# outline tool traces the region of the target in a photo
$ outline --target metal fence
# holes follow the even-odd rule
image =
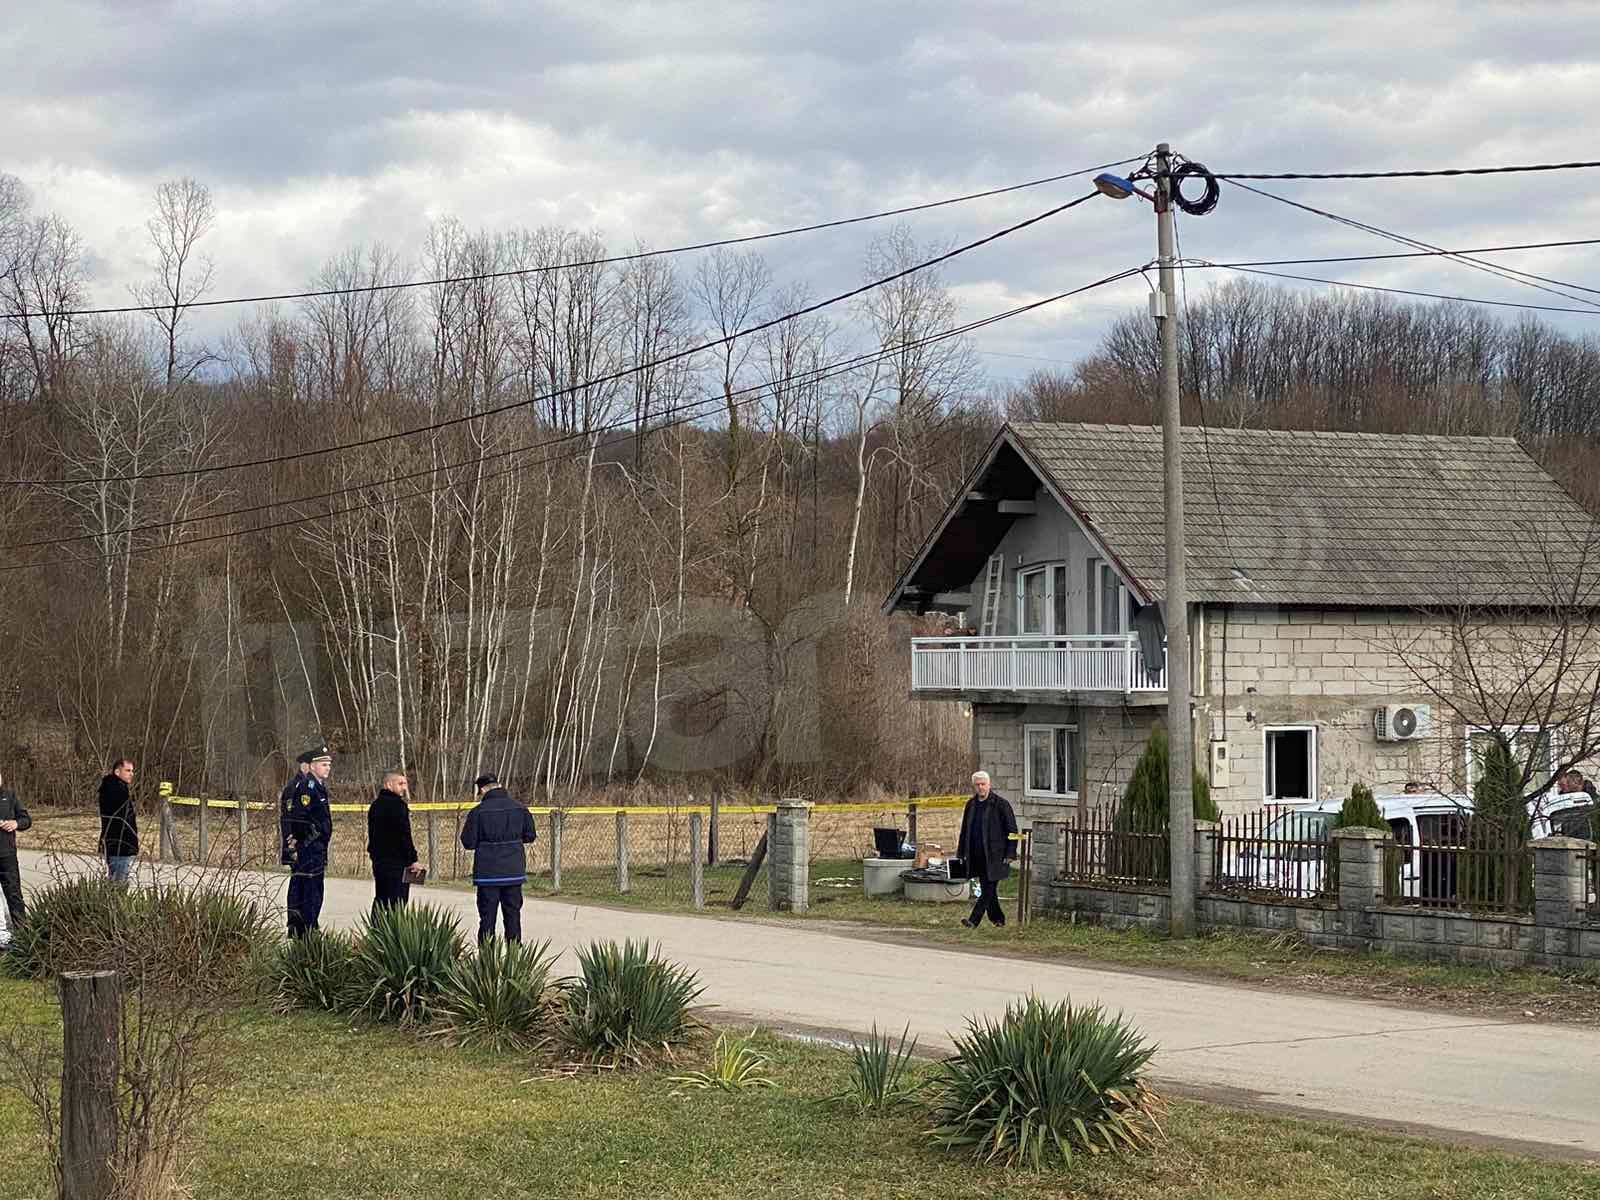
[[[1170,880],[1170,838],[1165,824],[1143,826],[1129,822],[1119,822],[1111,809],[1095,809],[1068,819],[1062,827],[1063,840],[1060,877],[1067,880],[1128,886],[1167,885]]]
[[[1386,904],[1501,914],[1527,914],[1533,909],[1533,879],[1532,852],[1525,846],[1502,847],[1447,844],[1400,845],[1390,842],[1384,846],[1384,878],[1383,899]]]
[[[654,905],[731,906],[742,891],[754,906],[766,905],[766,836],[775,805],[720,804],[532,808],[538,840],[527,848],[528,892],[537,895],[563,895]],[[875,829],[889,828],[906,841],[955,852],[964,796],[926,796],[882,805],[817,803],[810,812],[810,852],[813,881],[824,886],[860,880],[860,860],[875,853]],[[271,869],[279,864],[278,819],[275,804],[177,796],[169,787],[162,796],[160,854],[164,860]],[[460,829],[471,804],[412,803],[413,838],[432,882],[470,881],[473,855],[460,845]],[[365,877],[371,872],[366,852],[366,804],[334,804],[328,871],[332,876]]]
[[[1337,865],[1333,859],[1327,816],[1268,808],[1256,812],[1234,816],[1221,821],[1213,835],[1212,891],[1226,895],[1318,900],[1337,890]]]

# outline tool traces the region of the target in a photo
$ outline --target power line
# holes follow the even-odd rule
[[[1484,262],[1457,253],[1445,255],[1453,260],[1488,274],[1568,299],[1600,307],[1597,303],[1558,288],[1572,288],[1597,294],[1596,289]],[[1424,250],[1442,252],[1442,248],[1420,240],[1274,194],[1247,184],[1234,182],[1234,186],[1255,194],[1397,243]],[[1560,287],[1550,287],[1545,284],[1554,284]]]
[[[1578,161],[1574,162],[1490,167],[1368,172],[1282,173],[1233,173],[1213,172],[1214,177],[1220,180],[1353,180],[1471,176],[1583,169],[1600,167],[1600,161]]]
[[[1140,155],[1134,157],[1034,180],[963,195],[856,216],[767,232],[577,261],[492,272],[376,284],[196,301],[180,306],[185,309],[304,300],[487,281],[596,266],[625,263],[653,257],[668,256],[753,243],[927,211],[938,208],[1044,186],[1142,160]],[[172,304],[33,311],[10,314],[15,319],[170,312]]]
[[[1585,308],[1520,303],[1368,284],[1202,261],[1193,261],[1189,265],[1195,268],[1212,268],[1232,270],[1241,273],[1324,284],[1341,287],[1471,304],[1536,311],[1571,313],[1593,317],[1600,316],[1600,310]]]
[[[129,548],[125,553],[130,557],[271,531],[376,508],[482,482],[558,460],[563,455],[555,454],[538,459],[522,461],[467,481],[452,481],[396,496],[382,497],[312,514],[157,545]],[[386,484],[524,452],[529,446],[490,453],[461,463],[391,477],[312,496],[303,496],[221,513],[204,514],[178,520],[127,527],[101,534],[78,535],[3,546],[0,550],[38,548],[212,521],[318,499],[326,499]],[[847,371],[876,358],[891,357],[908,349],[972,332],[1137,274],[1140,268],[1129,268],[1070,290],[965,323],[915,341],[890,345],[804,374],[824,378]],[[124,556],[122,551],[103,554],[46,558],[0,567],[0,574],[58,563],[86,564]],[[534,444],[534,448],[590,436],[605,429],[633,424],[631,418],[581,434],[569,435]],[[690,423],[703,413],[685,412],[650,429],[656,432]],[[755,393],[739,404],[743,406],[774,385],[770,380],[732,394]],[[714,396],[689,408],[722,403],[723,396]],[[614,438],[612,444],[626,439]]]
[[[0,480],[0,484],[15,486],[62,486],[195,476],[283,463],[381,444],[436,431],[567,396],[675,362],[814,313],[952,259],[1020,231],[1097,197],[1098,190],[1084,195],[900,271],[725,336],[675,351],[665,356],[538,395],[421,426],[319,448],[207,466],[117,475],[87,476],[80,478],[12,479]]]
[[[1315,264],[1399,260],[1432,257],[1495,253],[1554,248],[1568,248],[1580,246],[1600,245],[1600,238],[1592,238],[1530,243],[1512,244],[1451,250],[1424,250],[1376,254],[1266,260],[1249,260],[1234,262],[1209,264],[1220,267],[1242,267]],[[1571,284],[1576,288],[1582,285]]]

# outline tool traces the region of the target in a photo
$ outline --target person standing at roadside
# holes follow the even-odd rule
[[[119,758],[100,783],[98,797],[101,826],[99,847],[106,860],[109,880],[126,885],[137,860],[139,843],[136,812],[130,791],[136,767],[131,759]]]
[[[966,804],[963,814],[958,853],[967,864],[969,877],[975,881],[980,891],[970,915],[960,923],[969,928],[977,928],[986,914],[995,926],[1004,927],[1006,920],[998,898],[998,884],[1010,874],[1010,860],[1016,856],[1016,845],[1011,839],[1018,831],[1013,809],[1005,797],[992,789],[990,776],[981,770],[972,776],[974,794]]]
[[[29,829],[32,823],[31,816],[18,798],[14,790],[4,786],[4,779],[0,776],[0,887],[9,916],[9,925],[14,928],[21,922],[25,911],[17,854],[16,835]]]
[[[381,788],[368,810],[368,850],[374,878],[374,911],[406,905],[409,899],[410,877],[420,866],[414,841],[408,804],[409,784],[404,772],[393,769],[384,775]]]
[[[460,838],[463,847],[474,852],[473,877],[476,888],[479,917],[478,943],[482,944],[494,936],[497,908],[503,915],[504,935],[507,942],[521,942],[521,913],[526,870],[524,846],[537,840],[531,813],[508,794],[493,774],[482,774],[474,781],[480,802],[467,813]]]
[[[293,940],[319,928],[320,913],[323,905],[325,876],[333,827],[326,782],[331,772],[332,754],[325,745],[307,752],[308,770],[297,780],[283,811],[284,851],[292,868],[286,903],[288,934]]]

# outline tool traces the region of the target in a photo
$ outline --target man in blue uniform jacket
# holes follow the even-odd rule
[[[494,935],[497,909],[503,914],[505,940],[521,942],[521,915],[526,868],[524,846],[537,838],[530,811],[513,799],[492,774],[483,774],[474,781],[481,801],[467,814],[460,839],[464,848],[474,851],[473,873],[480,921],[478,939],[480,945]]]
[[[299,787],[309,771],[311,752],[307,750],[296,757],[296,772],[281,790],[279,803],[280,825],[280,863],[284,866],[293,866],[293,856],[288,846],[289,833],[289,819],[293,809],[293,799]]]
[[[308,931],[317,929],[324,896],[324,878],[333,828],[326,783],[331,770],[332,756],[326,746],[320,746],[306,754],[307,769],[295,782],[282,807],[281,826],[284,832],[284,855],[292,870],[287,899],[288,934],[292,938],[303,937]]]

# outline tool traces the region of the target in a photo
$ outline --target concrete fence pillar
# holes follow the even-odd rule
[[[1338,863],[1338,904],[1341,909],[1362,910],[1379,903],[1382,898],[1384,874],[1384,851],[1391,838],[1387,833],[1373,829],[1352,827],[1337,829],[1331,834]]]
[[[1580,923],[1587,918],[1589,886],[1587,875],[1587,854],[1595,844],[1582,839],[1557,836],[1531,842],[1534,865],[1534,916],[1537,925],[1559,927]]]
[[[1193,877],[1197,897],[1209,893],[1215,879],[1215,841],[1219,827],[1218,822],[1196,821],[1194,827],[1194,854]]]
[[[768,852],[769,904],[773,911],[806,912],[809,901],[809,817],[812,803],[794,799],[780,800],[769,828],[771,836]]]

